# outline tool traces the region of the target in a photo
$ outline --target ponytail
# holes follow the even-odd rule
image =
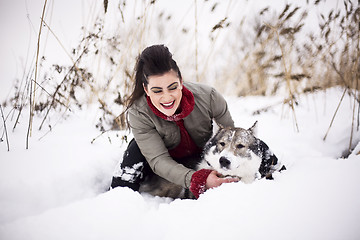
[[[173,60],[172,55],[166,46],[162,45],[154,45],[144,49],[137,59],[135,67],[135,80],[134,89],[128,100],[128,104],[127,109],[133,105],[135,101],[139,99],[145,94],[144,87],[147,87],[148,83],[148,77],[155,75],[161,75],[171,70],[175,71],[180,79],[181,80],[182,78],[180,70],[175,61]]]

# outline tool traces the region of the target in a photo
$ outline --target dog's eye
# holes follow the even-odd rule
[[[225,143],[223,142],[218,143],[222,146],[225,146]]]
[[[240,149],[246,146],[243,146],[245,145],[239,144],[235,146],[239,149]]]

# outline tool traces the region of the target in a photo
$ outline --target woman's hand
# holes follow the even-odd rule
[[[215,171],[212,171],[208,176],[206,180],[206,184],[205,185],[206,189],[208,189],[212,188],[217,187],[224,183],[238,182],[240,180],[237,178],[221,178],[219,173]]]

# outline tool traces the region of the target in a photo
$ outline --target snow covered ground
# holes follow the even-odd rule
[[[301,96],[295,109],[300,132],[296,131],[293,115],[287,106],[280,104],[282,97],[265,97],[227,98],[236,126],[250,127],[255,120],[259,121],[258,137],[265,141],[281,161],[287,166],[287,170],[275,176],[275,181],[260,180],[248,185],[241,183],[231,183],[208,191],[197,200],[174,200],[143,195],[126,188],[119,188],[107,191],[114,167],[121,158],[126,145],[121,143],[122,132],[104,134],[91,145],[91,140],[99,134],[94,127],[97,111],[95,107],[73,113],[65,120],[52,118],[54,124],[51,132],[34,130],[29,150],[25,150],[27,116],[22,117],[20,126],[10,136],[10,152],[7,151],[5,142],[0,143],[0,239],[12,240],[19,239],[53,240],[58,239],[209,239],[326,239],[343,240],[360,239],[360,166],[359,143],[348,159],[340,159],[342,153],[348,149],[351,129],[353,100],[346,94],[326,141],[322,141],[343,92],[340,88],[326,91]],[[253,111],[273,104],[269,110],[258,115],[252,115]],[[360,132],[354,132],[353,145],[360,141]],[[33,126],[38,126],[41,119],[36,118]]]
[[[268,97],[249,97],[243,98],[227,97],[230,109],[237,126],[248,128],[258,119],[258,135],[286,166],[287,170],[274,176],[274,181],[260,180],[248,185],[241,183],[231,183],[208,191],[197,200],[176,200],[143,195],[126,188],[119,188],[107,191],[114,167],[121,158],[126,145],[121,143],[124,132],[109,132],[92,141],[99,133],[95,126],[100,113],[96,106],[84,107],[83,111],[74,111],[64,120],[61,115],[51,117],[49,123],[53,127],[50,133],[47,128],[37,131],[42,119],[36,116],[29,150],[25,150],[28,116],[22,115],[19,126],[12,132],[15,116],[7,121],[11,151],[7,151],[6,141],[0,142],[0,240],[30,239],[39,240],[74,239],[78,240],[101,239],[209,239],[322,239],[345,240],[360,239],[360,154],[360,131],[354,131],[352,146],[358,145],[347,159],[340,158],[348,150],[352,123],[353,99],[346,94],[326,141],[322,140],[329,126],[332,117],[343,93],[343,89],[331,89],[326,91],[301,96],[295,109],[299,132],[296,131],[294,117],[289,107],[281,104],[284,96]],[[37,0],[24,7],[24,1],[17,0],[10,3],[0,2],[0,27],[3,33],[1,48],[1,77],[0,97],[2,101],[13,83],[8,80],[20,76],[28,46],[36,46],[37,34],[29,24],[38,28],[43,1]],[[78,28],[82,26],[80,18],[88,19],[83,6],[91,3],[62,1],[54,5],[49,23],[68,48],[78,41]],[[57,44],[55,49],[48,39],[46,46],[48,58],[55,57],[55,61],[68,60]],[[236,15],[249,12],[253,6],[262,8],[266,1],[252,1],[246,11],[232,11]],[[254,111],[272,105],[267,111],[253,116]],[[282,8],[282,0],[271,3]],[[181,1],[185,11],[189,7]],[[4,132],[1,120],[0,133]],[[337,5],[338,1],[326,1]],[[212,22],[219,20],[213,16]],[[5,114],[11,110],[6,107]],[[36,51],[30,49],[30,55]]]

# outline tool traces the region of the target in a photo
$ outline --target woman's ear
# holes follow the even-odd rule
[[[147,86],[146,88],[145,84],[143,84],[143,88],[147,96],[148,95],[149,95],[147,90]]]
[[[183,82],[181,78],[180,80],[180,86],[179,87],[181,91],[183,88]]]

